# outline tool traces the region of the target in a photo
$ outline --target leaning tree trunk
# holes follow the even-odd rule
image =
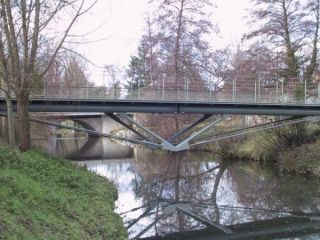
[[[29,94],[23,91],[22,93],[17,96],[17,106],[18,122],[18,126],[19,146],[20,150],[25,151],[31,149],[31,137],[30,128],[29,107]]]
[[[213,191],[211,195],[211,197],[214,208],[215,213],[216,221],[219,225],[220,222],[220,217],[219,206],[217,202],[217,195],[220,182],[224,173],[227,168],[227,167],[226,163],[222,163],[216,176],[216,178],[214,184]]]

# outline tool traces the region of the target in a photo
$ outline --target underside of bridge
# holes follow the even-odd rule
[[[81,122],[83,128],[67,126],[56,122],[31,118],[32,121],[42,124],[52,125],[57,127],[70,129],[82,132],[85,132],[92,136],[106,137],[107,138],[148,146],[148,148],[166,150],[172,152],[179,152],[191,149],[192,147],[242,135],[277,128],[308,121],[318,121],[318,117],[285,117],[274,119],[276,118],[272,118],[266,123],[262,123],[247,127],[240,127],[237,129],[216,132],[217,125],[230,120],[230,116],[223,114],[216,115],[208,114],[204,114],[170,136],[166,138],[135,120],[132,115],[121,113],[105,113],[108,117],[131,132],[130,134],[125,134],[125,136],[117,136],[119,135],[104,132],[99,129],[92,129],[92,123],[88,129],[87,124],[78,116],[76,121]],[[164,122],[159,122],[159,124],[167,124]]]
[[[215,127],[220,123],[230,118],[229,115],[213,115],[205,114],[178,131],[168,138],[164,138],[136,121],[131,117],[125,114],[106,114],[111,118],[136,134],[142,144],[148,145],[152,147],[173,152],[177,152],[189,150],[191,147],[229,138],[270,129],[283,127],[289,125],[309,121],[317,121],[317,118],[303,117],[288,117],[249,127],[242,127],[236,130],[221,132],[215,132]]]
[[[308,117],[311,116],[320,116],[320,104],[298,104],[292,101],[290,104],[282,103],[259,103],[237,102],[222,102],[188,101],[132,100],[88,99],[79,99],[35,98],[30,101],[29,112],[36,112],[79,113],[78,121],[82,121],[83,128],[70,127],[55,122],[36,119],[30,120],[40,123],[85,132],[91,135],[105,137],[115,139],[132,143],[146,145],[155,149],[161,149],[176,152],[187,150],[195,146],[250,133],[281,127],[306,121],[318,121],[316,117]],[[169,137],[164,137],[147,127],[137,121],[128,113],[143,114],[193,114],[202,116],[178,130]],[[119,136],[107,133],[98,128],[91,127],[80,119],[86,117],[80,113],[84,112],[91,113],[104,113],[116,122],[134,133],[129,136]],[[214,131],[217,125],[228,119],[230,114],[235,115],[257,115],[280,116],[288,116],[286,117],[270,117],[270,119],[279,119],[269,121],[269,122],[248,127],[243,127],[231,131],[219,132]],[[0,97],[0,110],[5,115],[6,107],[5,100]],[[16,101],[13,101],[13,110],[16,111]],[[164,121],[159,124],[166,124]]]

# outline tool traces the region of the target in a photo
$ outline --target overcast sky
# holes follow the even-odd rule
[[[79,20],[75,27],[74,31],[78,33],[89,32],[94,31],[85,38],[91,42],[78,46],[78,50],[86,56],[93,62],[99,66],[114,64],[121,66],[127,66],[129,60],[131,55],[135,54],[139,40],[142,35],[145,24],[144,20],[148,9],[148,0],[100,0],[90,14]],[[219,37],[212,39],[212,44],[217,48],[229,45],[236,45],[240,39],[242,34],[246,29],[246,18],[247,12],[246,10],[249,6],[249,0],[213,0],[217,8],[213,9],[213,16],[220,29]]]

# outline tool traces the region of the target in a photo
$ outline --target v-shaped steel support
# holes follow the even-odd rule
[[[173,143],[175,140],[176,139],[183,135],[185,133],[189,131],[193,128],[195,127],[206,120],[212,116],[213,115],[206,115],[208,114],[205,115],[201,117],[193,123],[183,129],[168,139],[168,142]]]
[[[167,144],[167,142],[163,142],[162,145],[163,149],[171,151],[176,152],[182,151],[190,149],[190,142],[194,139],[199,136],[203,133],[207,131],[212,128],[225,119],[225,118],[222,114],[222,116],[210,124],[203,128],[197,132],[194,133],[189,137],[177,145],[173,145],[171,143]],[[173,148],[171,147],[173,146]]]
[[[168,139],[162,137],[156,133],[134,120],[133,118],[126,114],[122,114],[112,115],[108,114],[110,117],[145,140],[150,141],[154,140],[155,146],[158,144],[162,150],[167,150],[173,152],[178,152],[190,149],[190,142],[195,138],[199,136],[225,119],[225,115],[222,115],[217,119],[211,123],[200,130],[194,133],[189,137],[178,144],[174,144],[173,141],[211,117],[213,115],[205,115],[200,118],[188,126],[178,132]],[[141,131],[151,136],[151,138],[145,135]],[[133,128],[134,125],[137,129]],[[124,122],[127,121],[128,123]]]

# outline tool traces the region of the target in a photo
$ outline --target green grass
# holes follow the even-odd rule
[[[117,191],[113,184],[105,179],[72,164],[64,160],[55,158],[35,150],[24,153],[14,152],[0,146],[0,239],[97,239],[126,239],[127,235],[120,217],[114,213],[114,202],[117,197]]]

